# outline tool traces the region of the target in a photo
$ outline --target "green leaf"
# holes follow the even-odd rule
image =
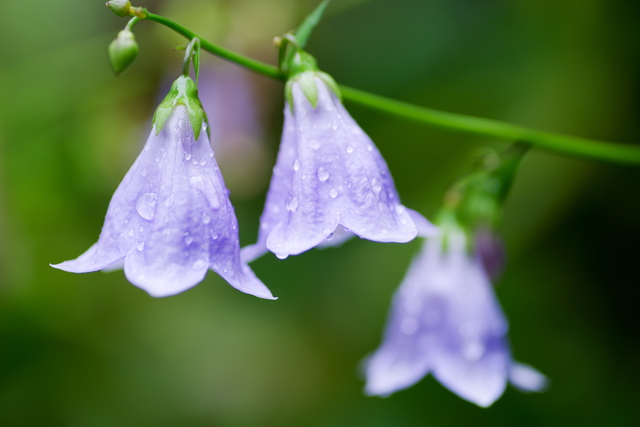
[[[295,35],[299,48],[304,48],[312,32],[315,27],[319,22],[323,15],[331,0],[324,0],[312,13],[308,15],[298,29],[296,30]]]

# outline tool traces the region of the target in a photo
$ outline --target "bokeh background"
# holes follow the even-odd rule
[[[544,394],[524,395],[511,388],[490,409],[480,409],[448,391],[431,378],[386,399],[364,397],[358,364],[379,344],[390,300],[420,242],[400,245],[354,240],[337,249],[316,250],[282,261],[269,254],[252,265],[279,300],[265,301],[237,292],[212,272],[199,286],[172,298],[154,299],[128,283],[122,272],[73,275],[47,266],[80,255],[97,239],[110,197],[144,143],[155,106],[179,71],[182,39],[156,23],[142,22],[134,28],[141,48],[137,62],[118,79],[110,71],[105,49],[126,22],[106,9],[103,0],[0,0],[0,426],[459,426],[640,426],[639,311],[640,168],[596,163],[535,150],[525,160],[506,207],[503,232],[509,251],[509,263],[496,291],[510,320],[512,346],[517,359],[532,364],[551,378],[551,388]],[[540,129],[635,144],[640,136],[640,3],[634,0],[335,0],[307,47],[323,68],[341,83],[434,108],[508,121]],[[253,243],[282,124],[283,85],[204,55],[202,95],[213,127],[214,146],[240,220],[242,244]],[[352,105],[346,105],[385,155],[404,203],[430,217],[449,183],[470,168],[479,147],[504,147],[504,143],[436,130]],[[142,5],[182,23],[208,39],[269,62],[275,61],[272,38],[293,28],[317,3],[309,0],[148,0]]]

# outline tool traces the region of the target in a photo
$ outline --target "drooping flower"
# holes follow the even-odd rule
[[[123,263],[127,279],[153,296],[162,297],[177,294],[202,281],[208,269],[212,269],[238,290],[260,297],[274,299],[269,290],[240,259],[237,220],[207,136],[205,115],[197,98],[195,84],[188,76],[177,79],[169,94],[155,113],[153,129],[142,152],[117,189],[110,203],[98,242],[77,259],[53,266],[69,272],[80,273],[109,269]]]
[[[418,233],[413,217],[419,217],[431,234],[435,228],[424,219],[402,205],[386,163],[372,141],[351,117],[342,104],[330,77],[318,71],[307,71],[288,81],[288,101],[284,111],[285,119],[281,144],[261,220],[258,243],[243,249],[243,259],[250,261],[264,254],[268,249],[280,258],[299,254],[325,242],[335,234],[341,238],[334,241],[339,243],[354,235],[373,241],[405,243],[414,239]]]
[[[508,324],[496,298],[481,259],[477,253],[469,253],[464,232],[459,229],[448,232],[446,236],[427,239],[421,252],[415,259],[395,296],[383,343],[368,360],[366,366],[366,394],[385,396],[414,385],[430,372],[442,384],[461,397],[483,407],[489,406],[502,395],[508,381],[523,391],[539,391],[545,387],[546,378],[530,366],[515,362],[512,358],[507,337]]]

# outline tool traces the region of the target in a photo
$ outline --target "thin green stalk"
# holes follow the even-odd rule
[[[432,126],[475,135],[512,141],[518,140],[530,143],[538,147],[569,155],[591,159],[636,165],[640,165],[640,146],[600,141],[552,133],[538,131],[498,121],[438,111],[391,99],[356,89],[340,85],[343,98],[364,106]],[[180,25],[162,16],[150,13],[144,18],[159,23],[175,31],[190,40],[197,36],[200,40],[201,48],[215,55],[268,77],[284,81],[288,77],[276,67],[247,57],[207,41]]]

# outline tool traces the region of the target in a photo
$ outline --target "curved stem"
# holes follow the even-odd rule
[[[499,121],[439,111],[422,107],[380,96],[356,89],[340,85],[343,98],[361,105],[425,124],[445,129],[481,136],[513,141],[519,140],[530,143],[538,147],[574,156],[613,162],[640,165],[640,146],[600,141],[552,133],[543,132]],[[287,75],[274,66],[247,57],[207,41],[180,25],[162,16],[150,13],[144,18],[159,23],[175,31],[190,40],[196,37],[200,39],[201,48],[215,55],[265,76],[283,81],[287,79]]]

